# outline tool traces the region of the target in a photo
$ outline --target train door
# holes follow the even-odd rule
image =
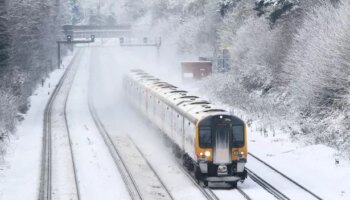
[[[180,147],[183,151],[185,148],[185,130],[186,126],[185,125],[185,118],[181,116],[181,132],[180,139],[181,143],[180,141],[181,145]]]
[[[214,139],[213,150],[213,160],[214,164],[226,164],[231,163],[231,159],[230,142],[230,129],[228,124],[217,124],[215,125],[214,126],[213,135]]]

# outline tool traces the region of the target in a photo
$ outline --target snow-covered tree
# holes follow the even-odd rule
[[[12,132],[18,120],[18,113],[25,113],[28,108],[28,98],[41,80],[46,76],[50,69],[50,64],[55,63],[56,51],[56,41],[61,30],[61,25],[72,22],[72,9],[66,9],[72,5],[62,1],[36,0],[12,0],[10,1],[1,1],[0,4],[0,96],[0,139],[2,134]]]
[[[9,28],[9,24],[7,10],[7,2],[5,1],[1,1],[0,4],[0,78],[3,73],[5,73],[3,71],[7,66],[9,57],[9,53],[10,39],[8,30]]]
[[[348,12],[350,5],[349,3],[344,3],[340,6],[336,6],[332,3],[328,2],[316,7],[312,12],[308,13],[306,18],[301,28],[296,36],[291,50],[285,64],[284,69],[289,78],[289,90],[295,106],[301,112],[302,118],[308,122],[303,124],[308,132],[317,132],[316,141],[334,143],[338,145],[336,138],[344,138],[347,133],[349,126],[348,120],[350,113],[348,112],[349,102],[347,98],[349,94],[350,74],[350,68],[349,59],[350,49],[348,46],[350,35],[348,28],[350,25],[350,16]]]

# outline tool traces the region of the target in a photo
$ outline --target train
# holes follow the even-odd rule
[[[139,69],[133,69],[125,75],[123,82],[123,86],[126,98],[129,103],[151,121],[173,145],[176,153],[182,160],[183,165],[190,171],[199,182],[206,186],[210,183],[225,182],[236,188],[238,181],[244,181],[247,176],[247,172],[245,168],[247,161],[247,125],[243,120],[231,114],[224,109],[214,105],[205,99],[198,97],[169,83],[163,81]]]

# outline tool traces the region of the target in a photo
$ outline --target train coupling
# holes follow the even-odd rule
[[[218,176],[224,176],[228,175],[228,170],[226,165],[219,165],[217,169],[217,172]]]

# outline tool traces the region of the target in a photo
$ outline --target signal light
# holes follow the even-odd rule
[[[71,35],[67,35],[66,37],[68,42],[71,42],[72,40],[72,36]]]

